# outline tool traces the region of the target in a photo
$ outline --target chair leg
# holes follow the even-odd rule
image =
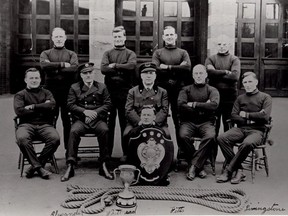
[[[18,163],[18,169],[20,169],[21,165],[22,155],[21,151],[19,154]]]
[[[23,177],[23,172],[24,170],[25,160],[24,156],[21,152],[20,155],[21,153],[21,158],[20,171],[20,176]]]
[[[252,179],[252,183],[254,183],[255,174],[255,170],[256,162],[255,164],[256,160],[256,155],[253,149],[252,151],[251,166],[251,173]]]
[[[51,158],[51,163],[55,170],[55,173],[58,174],[59,174],[59,170],[56,159],[54,153],[53,156]]]
[[[268,160],[265,148],[262,149],[264,164],[267,177],[269,177],[269,169]]]

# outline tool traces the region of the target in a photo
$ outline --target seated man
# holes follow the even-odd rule
[[[24,156],[28,160],[31,165],[25,172],[27,178],[33,177],[35,171],[44,179],[48,179],[51,173],[43,168],[47,161],[54,153],[57,149],[60,143],[59,135],[54,127],[53,128],[54,110],[56,104],[52,94],[49,90],[44,89],[40,87],[41,78],[39,70],[35,68],[29,68],[25,73],[25,78],[26,88],[15,95],[14,100],[14,108],[16,115],[20,118],[19,125],[16,131],[16,139],[19,147]],[[36,137],[46,144],[38,158],[31,141]]]
[[[257,87],[258,80],[254,72],[245,72],[242,77],[242,83],[245,89],[246,93],[239,96],[238,97],[235,102],[232,110],[231,117],[232,122],[237,124],[237,126],[218,136],[217,140],[219,144],[226,161],[229,165],[222,175],[217,178],[218,183],[226,182],[231,180],[231,184],[237,184],[245,180],[245,176],[243,172],[242,163],[247,157],[253,148],[261,144],[261,142],[265,128],[265,124],[269,121],[272,107],[272,99],[270,95],[259,91]],[[241,144],[236,155],[233,151],[233,145],[240,142]],[[236,173],[235,177],[231,178],[234,171]]]
[[[144,105],[152,105],[155,109],[156,113],[156,117],[154,121],[155,126],[159,127],[163,130],[166,137],[170,139],[170,134],[168,128],[167,120],[169,103],[168,100],[167,91],[164,89],[155,85],[156,73],[156,64],[147,62],[149,63],[144,63],[139,67],[140,75],[142,80],[141,84],[136,86],[129,90],[125,107],[126,112],[127,124],[123,134],[124,142],[124,148],[126,153],[129,140],[131,136],[131,130],[134,128],[143,124],[141,120],[140,115],[142,109]]]
[[[207,174],[203,169],[204,164],[211,153],[212,148],[215,144],[215,135],[216,135],[214,123],[215,119],[215,110],[217,109],[219,102],[219,93],[217,89],[207,84],[206,85],[207,72],[205,66],[198,64],[193,69],[192,75],[194,80],[194,84],[185,87],[179,92],[178,103],[180,122],[179,136],[181,141],[178,145],[183,152],[190,166],[187,176],[187,180],[193,180],[196,176],[198,174],[200,178],[205,178]],[[198,136],[202,137],[198,150],[196,151],[194,146],[191,142],[191,137]]]
[[[164,135],[163,130],[155,125],[156,114],[156,110],[150,105],[144,105],[141,111],[140,117],[142,124],[132,129],[129,133],[131,137],[128,148],[128,155],[127,162],[134,165],[141,171],[139,180],[140,184],[149,185],[157,185],[166,186],[170,184],[168,175],[171,166],[173,162],[174,152],[174,148],[173,143],[170,139],[166,139]]]
[[[65,181],[74,176],[74,166],[76,163],[78,147],[80,142],[80,136],[90,131],[96,134],[97,136],[100,149],[100,155],[99,160],[101,165],[99,170],[99,174],[112,181],[113,177],[107,168],[106,165],[110,160],[108,149],[108,127],[106,121],[108,112],[111,106],[111,98],[105,85],[94,80],[95,72],[94,73],[93,63],[84,63],[78,67],[82,81],[79,82],[72,85],[69,92],[67,102],[67,108],[77,119],[71,127],[66,155],[67,163],[68,167],[65,173],[61,178],[61,182]]]

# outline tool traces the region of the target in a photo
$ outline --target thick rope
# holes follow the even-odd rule
[[[241,211],[244,207],[248,200],[245,192],[240,189],[229,189],[225,190],[213,189],[204,189],[182,188],[177,188],[154,186],[135,186],[128,188],[135,193],[136,199],[157,200],[163,200],[180,201],[198,204],[204,206],[214,209],[221,212],[230,213],[236,213]],[[71,193],[66,200],[60,205],[63,207],[72,209],[79,208],[80,212],[88,214],[97,214],[102,212],[106,209],[105,200],[108,196],[111,200],[115,200],[119,192],[123,190],[123,187],[101,188],[97,188],[81,187],[77,185],[69,185],[66,190]]]

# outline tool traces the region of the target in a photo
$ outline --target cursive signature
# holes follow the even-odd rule
[[[184,212],[184,206],[179,206],[181,207],[172,207],[170,212],[171,214],[182,213]]]
[[[280,207],[278,203],[274,203],[270,206],[253,206],[249,205],[253,203],[251,203],[247,205],[246,206],[244,210],[245,211],[261,211],[261,214],[265,214],[267,212],[281,212],[286,211],[286,209],[281,207]],[[259,202],[258,203],[259,205]]]
[[[60,213],[58,212],[60,211],[56,210],[52,212],[50,216],[83,216],[83,213],[82,212],[78,212],[78,209],[76,212],[68,213],[63,212],[65,213]]]

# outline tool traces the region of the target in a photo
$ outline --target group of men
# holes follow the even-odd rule
[[[114,136],[116,117],[118,113],[121,132],[121,141],[123,153],[122,162],[128,162],[132,153],[129,144],[130,138],[138,135],[143,129],[151,127],[159,129],[167,139],[172,138],[168,129],[167,119],[170,105],[178,147],[182,150],[189,165],[187,179],[192,180],[197,176],[203,178],[207,175],[204,169],[204,165],[208,157],[212,154],[215,160],[217,155],[218,143],[229,165],[227,170],[217,178],[217,182],[225,182],[238,183],[244,179],[245,175],[237,170],[242,170],[241,164],[253,148],[260,144],[263,133],[263,126],[269,119],[271,112],[272,101],[270,96],[257,90],[258,79],[253,72],[247,72],[242,75],[242,83],[247,93],[238,97],[237,86],[240,75],[240,59],[229,53],[227,37],[219,37],[218,42],[219,49],[217,54],[207,58],[204,65],[199,64],[193,67],[191,77],[191,64],[188,52],[176,46],[177,36],[174,28],[170,26],[165,27],[162,37],[165,43],[164,47],[155,51],[151,62],[140,64],[139,71],[141,79],[138,85],[133,86],[133,79],[136,68],[136,54],[125,47],[126,35],[123,25],[113,28],[114,47],[104,53],[101,64],[101,71],[105,78],[105,85],[95,80],[94,63],[87,63],[79,65],[76,53],[65,48],[66,35],[62,28],[55,28],[52,33],[53,48],[42,52],[40,56],[40,65],[45,75],[46,89],[40,87],[41,77],[40,71],[35,68],[28,69],[25,73],[26,88],[15,95],[14,104],[15,111],[20,120],[20,124],[16,132],[17,143],[20,149],[31,165],[26,171],[26,177],[31,178],[36,171],[42,178],[47,179],[51,173],[43,168],[49,158],[57,149],[60,143],[58,134],[52,122],[54,117],[59,115],[60,107],[64,136],[64,144],[66,151],[67,170],[60,180],[65,182],[74,176],[74,167],[77,162],[77,154],[80,138],[84,134],[91,131],[97,135],[100,149],[100,165],[99,174],[110,180],[114,178],[109,169],[109,164],[114,144]],[[32,145],[32,141],[36,136],[42,139],[46,144],[41,154],[37,156]],[[197,135],[201,137],[200,147],[196,150],[190,138]],[[231,119],[237,123],[239,127],[228,130],[226,119]],[[233,146],[237,142],[243,142],[237,154],[233,153]],[[224,133],[219,135],[220,121],[222,115]],[[71,126],[68,111],[74,116],[75,121]],[[76,82],[79,72],[81,81]]]

